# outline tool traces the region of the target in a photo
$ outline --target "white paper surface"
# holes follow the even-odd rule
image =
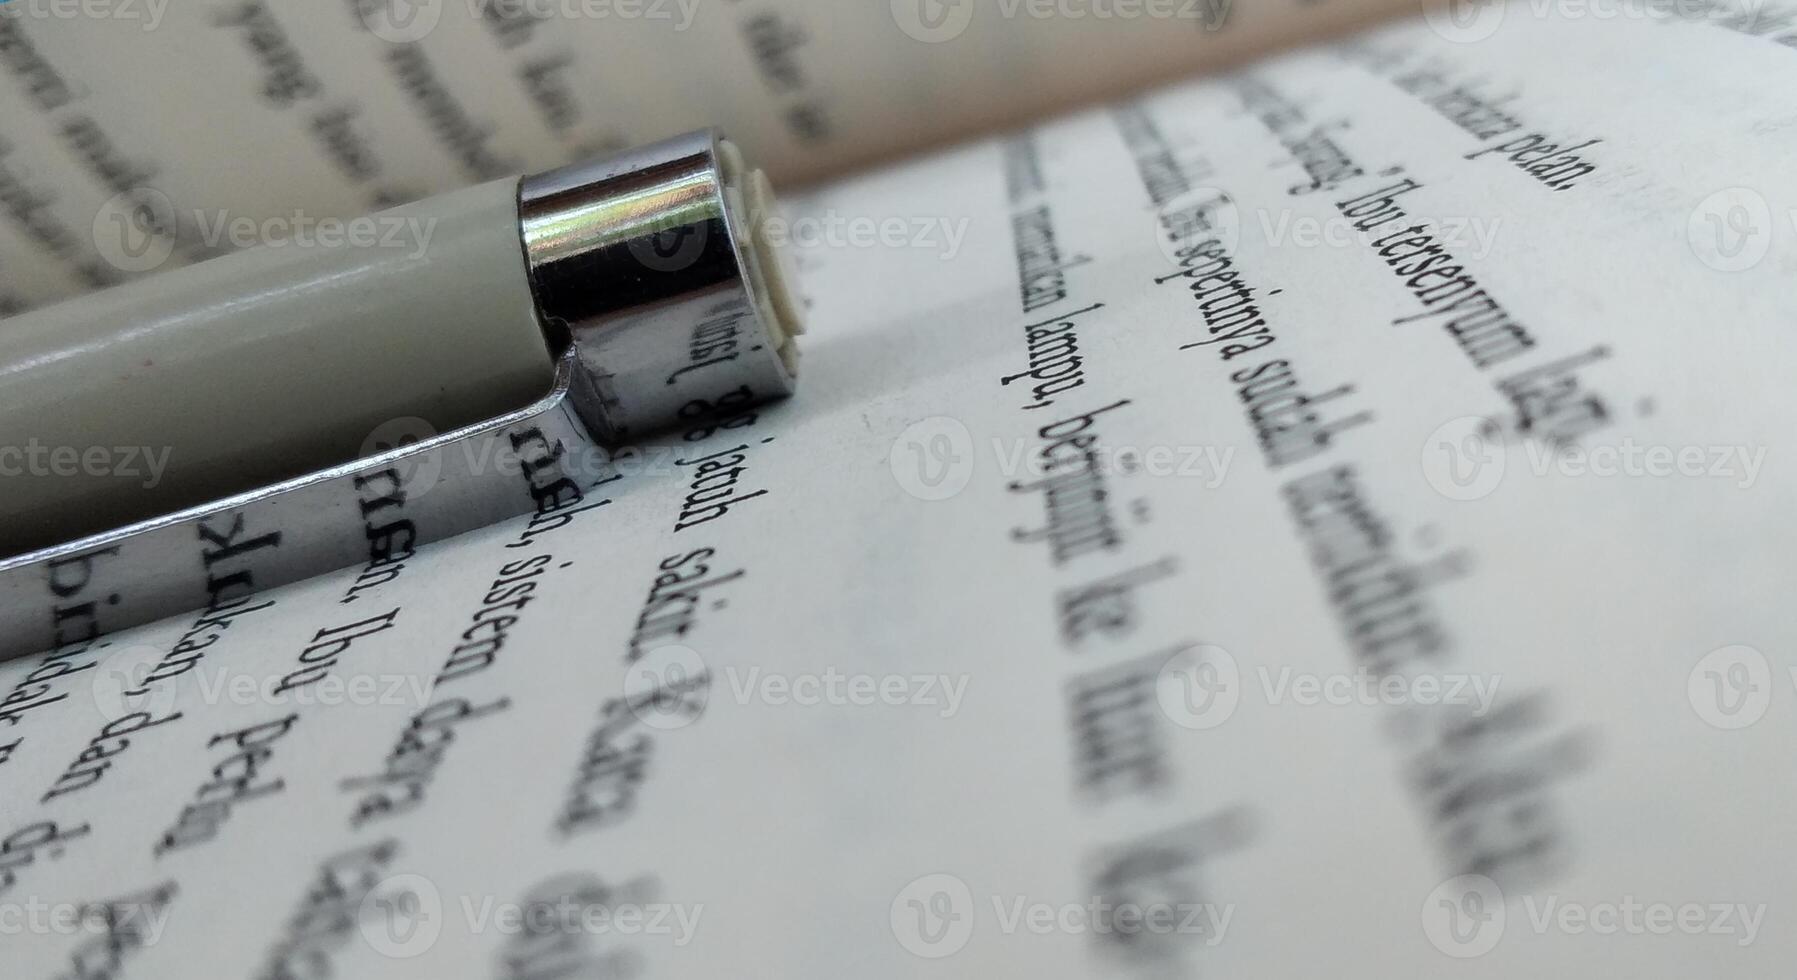
[[[601,506],[543,534],[517,522],[419,551],[389,582],[355,569],[273,593],[221,620],[199,614],[116,637],[107,648],[0,668],[0,922],[8,977],[1217,976],[1776,976],[1791,962],[1794,865],[1779,836],[1797,814],[1787,775],[1793,724],[1788,380],[1797,361],[1790,276],[1797,267],[1789,49],[1717,23],[1534,16],[1515,7],[1490,38],[1462,45],[1422,22],[828,187],[794,204],[792,218],[845,236],[802,256],[814,324],[799,398],[646,450]],[[1505,102],[1481,139],[1426,102],[1459,85]],[[1353,233],[1385,196],[1405,217]],[[1294,376],[1307,407],[1276,401],[1275,376]],[[858,218],[904,232],[850,241]],[[118,902],[112,926],[78,911]],[[1452,55],[1443,79],[1416,73]]]

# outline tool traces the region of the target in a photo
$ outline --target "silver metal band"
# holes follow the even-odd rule
[[[581,368],[574,379],[573,402],[601,442],[619,446],[650,432],[691,421],[717,403],[750,404],[791,395],[795,382],[787,334],[766,291],[771,288],[756,266],[777,258],[757,251],[751,225],[764,216],[747,214],[740,161],[714,131],[700,131],[609,158],[525,178],[521,183],[519,213],[533,292],[546,329],[566,332]]]
[[[107,634],[193,609],[196,622],[223,621],[251,605],[254,594],[347,566],[404,562],[414,548],[529,512],[550,520],[591,510],[603,501],[602,488],[616,477],[608,454],[594,443],[568,398],[571,378],[579,371],[571,351],[557,365],[555,386],[541,401],[483,423],[175,514],[0,561],[0,660],[56,649],[103,643]]]

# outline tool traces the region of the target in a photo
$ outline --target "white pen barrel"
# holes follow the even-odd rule
[[[362,456],[376,430],[404,431],[414,417],[441,433],[518,408],[549,392],[554,364],[533,301],[519,230],[516,179],[505,179],[395,209],[360,227],[375,233],[325,247],[299,240],[253,248],[0,322],[0,494],[7,520],[0,522],[0,557],[20,554],[287,479]]]

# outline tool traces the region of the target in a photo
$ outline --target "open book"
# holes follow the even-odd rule
[[[1797,813],[1787,774],[1796,704],[1789,382],[1797,368],[1797,194],[1790,186],[1797,65],[1782,8],[1554,1],[1445,11],[814,186],[787,202],[814,325],[799,396],[624,453],[605,498],[548,526],[520,521],[0,669],[0,954],[6,977],[374,977],[1777,976],[1792,962],[1797,866],[1778,836]],[[1071,30],[1060,47],[1005,47],[1003,16],[967,27],[991,52],[955,60],[952,20],[912,21],[924,39],[883,41],[848,10],[804,15],[838,46],[756,44],[792,99],[711,82],[647,51],[612,52],[640,80],[607,94],[647,116],[736,101],[737,135],[800,177],[1045,106],[1042,99],[1169,72],[1186,48],[1134,23],[1118,48]],[[314,84],[357,91],[375,66],[301,75],[281,43],[317,59],[334,22],[245,3],[165,12],[258,40],[271,102]],[[955,66],[922,94],[849,86],[829,100],[838,137],[815,157],[780,124],[823,59],[881,78],[901,48]],[[246,195],[304,139],[267,123],[268,159],[159,175]],[[223,79],[169,66],[197,123],[165,140],[221,141],[198,117],[245,112]],[[13,101],[50,98],[21,64],[55,64],[54,31],[30,23],[5,46]],[[62,268],[13,221],[4,272],[24,303]],[[526,115],[497,82],[458,97],[502,100],[466,117],[493,154],[533,145],[477,121]],[[484,40],[494,23],[445,18],[412,55]],[[294,163],[290,202],[362,203]],[[442,161],[423,131],[387,151]],[[704,7],[727,20],[779,4]],[[7,108],[29,129],[64,117]]]

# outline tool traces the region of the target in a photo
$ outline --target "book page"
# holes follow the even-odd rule
[[[617,460],[619,479],[574,506],[0,669],[0,919],[8,977],[228,977],[1777,976],[1792,960],[1796,870],[1778,835],[1797,815],[1786,772],[1797,706],[1789,615],[1793,338],[1792,50],[1714,16],[1589,17],[1517,6],[1486,20],[1420,21],[822,187],[790,204],[814,324],[799,396],[655,442]]]
[[[257,243],[303,242],[339,222],[453,187],[547,169],[708,126],[720,126],[780,182],[803,181],[1127,92],[1417,7],[1415,0],[882,0],[870,3],[813,3],[800,0],[360,0],[291,4],[252,0],[12,0],[0,5],[0,224],[0,315]]]

